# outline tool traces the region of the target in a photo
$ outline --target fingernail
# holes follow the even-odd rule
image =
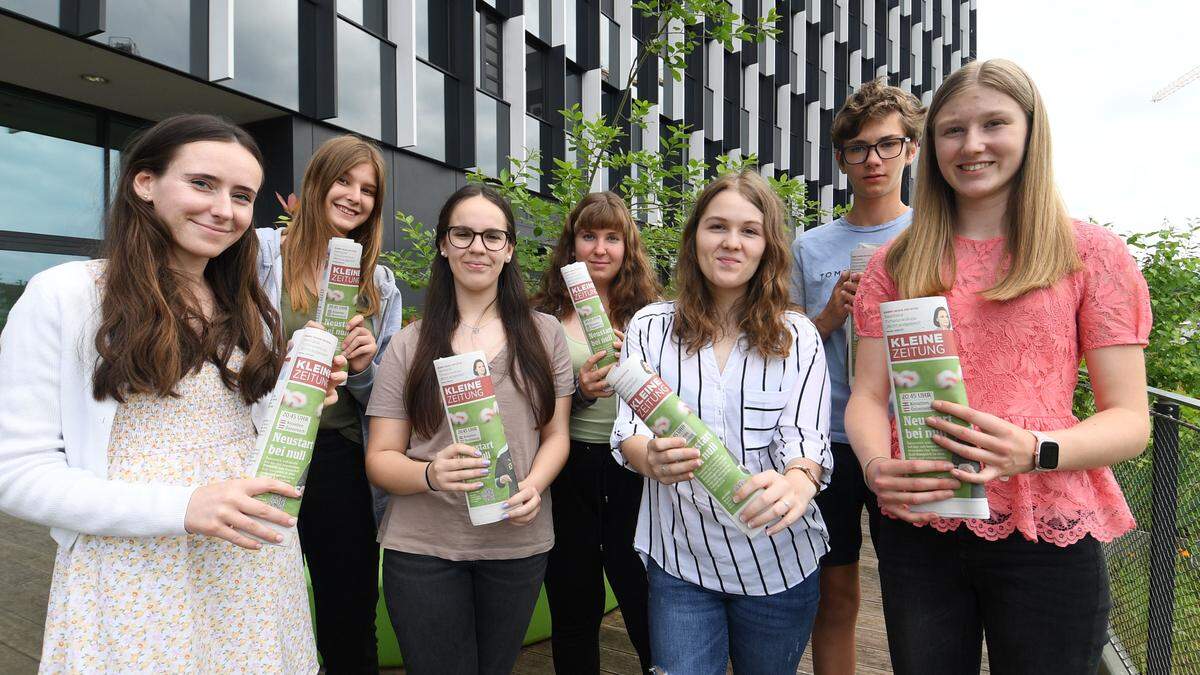
[[[289,526],[293,526],[297,524],[297,519],[294,517],[289,517],[288,522]]]
[[[490,459],[486,458],[484,458],[483,463],[484,461],[484,466],[489,466],[490,464]]]
[[[277,543],[281,543],[283,540],[283,536],[279,534],[275,534],[274,541]]]
[[[508,513],[504,513],[501,518],[501,520],[505,520],[509,519],[509,515]]]
[[[482,452],[478,450],[475,450],[473,454],[477,457],[482,457]]]
[[[478,472],[478,475],[483,476],[484,476],[488,475],[489,471],[486,469],[482,469]]]

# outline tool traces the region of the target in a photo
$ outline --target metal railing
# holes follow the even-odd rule
[[[1147,388],[1153,432],[1150,444],[1144,454],[1113,466],[1113,471],[1138,524],[1134,530],[1104,546],[1111,584],[1112,606],[1105,665],[1108,672],[1160,674],[1200,672],[1200,400],[1151,387]],[[1086,372],[1082,372],[1076,398],[1076,411],[1081,417],[1094,412],[1094,401]]]

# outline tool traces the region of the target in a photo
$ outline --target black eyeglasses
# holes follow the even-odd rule
[[[848,164],[855,165],[864,163],[869,156],[871,150],[874,149],[881,160],[893,159],[902,153],[906,144],[911,140],[908,136],[900,138],[888,138],[873,144],[855,144],[847,146],[841,149],[843,160]]]
[[[476,237],[480,238],[485,248],[490,251],[495,252],[502,250],[509,242],[509,234],[506,230],[494,229],[489,229],[482,232],[476,232],[466,227],[458,226],[449,228],[447,238],[450,243],[457,248],[464,249],[469,248],[473,243]]]

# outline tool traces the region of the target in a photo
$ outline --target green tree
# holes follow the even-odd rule
[[[1138,261],[1150,291],[1153,320],[1146,356],[1147,378],[1149,385],[1195,397],[1200,395],[1200,219],[1189,219],[1184,226],[1165,225],[1156,231],[1133,234],[1125,239]]]
[[[517,256],[529,282],[537,282],[546,267],[550,246],[559,233],[568,213],[590,190],[597,172],[614,169],[625,175],[616,189],[630,206],[635,219],[641,224],[643,238],[656,268],[665,278],[674,266],[680,233],[707,176],[758,166],[755,155],[740,157],[722,155],[713,166],[707,166],[702,158],[688,158],[689,138],[693,130],[683,123],[667,125],[657,149],[626,150],[621,142],[631,133],[643,133],[656,113],[649,102],[633,96],[638,71],[649,57],[661,57],[664,75],[681,81],[687,56],[707,40],[713,38],[732,51],[735,41],[757,43],[777,33],[781,18],[773,8],[757,20],[748,22],[723,0],[635,1],[634,6],[658,28],[644,43],[624,76],[620,101],[610,117],[586,118],[577,104],[563,111],[567,150],[577,161],[554,158],[550,176],[543,176],[541,159],[535,152],[524,158],[510,158],[511,169],[502,170],[496,179],[473,171],[468,177],[469,181],[493,184],[512,205],[518,222],[534,235],[519,238]],[[427,284],[434,252],[431,231],[405,213],[396,214],[410,248],[383,254],[400,279],[416,290]],[[786,175],[767,178],[782,200],[793,225],[805,225],[820,216],[819,203],[808,198],[804,181]],[[526,189],[530,183],[549,185],[549,198]]]

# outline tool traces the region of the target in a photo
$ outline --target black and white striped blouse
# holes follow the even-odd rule
[[[711,344],[695,354],[688,354],[673,333],[675,313],[674,302],[659,302],[643,308],[630,320],[621,357],[645,360],[718,436],[735,458],[753,474],[772,469],[782,472],[787,463],[802,456],[823,466],[826,485],[833,467],[829,436],[830,388],[822,342],[814,325],[801,314],[787,311],[784,322],[793,340],[787,358],[765,358],[739,342],[732,349],[723,372],[719,370]],[[818,561],[828,548],[828,532],[815,502],[810,504],[805,515],[788,529],[769,537],[763,533],[752,539],[744,536],[696,480],[667,485],[645,478],[634,548],[672,575],[711,590],[744,595],[775,594],[794,586],[818,570]],[[621,400],[611,438],[615,458],[627,466],[618,446],[634,434],[653,438],[653,433]]]

